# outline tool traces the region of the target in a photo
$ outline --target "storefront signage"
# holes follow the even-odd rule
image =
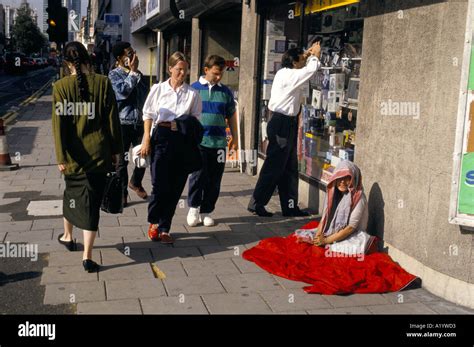
[[[132,0],[131,3],[130,11],[131,31],[133,32],[145,26],[146,24],[146,0]]]
[[[121,24],[121,15],[115,14],[106,13],[105,15],[104,13],[104,20],[106,25],[117,25]]]
[[[312,13],[331,9],[343,6],[354,4],[360,2],[360,0],[308,0],[305,9],[305,14],[309,14]],[[301,14],[301,8],[302,4],[297,2],[295,10],[295,15],[298,16]]]
[[[160,0],[147,0],[146,3],[146,18],[147,20],[156,15],[159,14],[160,10]]]
[[[474,2],[468,1],[467,24],[464,41],[465,45],[461,69],[461,88],[459,96],[458,116],[456,132],[456,145],[454,153],[453,182],[452,189],[452,193],[449,222],[474,227],[474,46],[472,42],[474,39]]]
[[[466,151],[463,155],[462,161],[461,178],[459,190],[458,212],[465,214],[474,215],[474,45],[472,45],[471,49],[468,80],[467,100],[466,111],[466,118],[469,119],[465,142],[466,144]],[[474,40],[474,32],[472,38]]]

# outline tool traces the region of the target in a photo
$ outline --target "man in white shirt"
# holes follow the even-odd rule
[[[276,73],[273,83],[268,107],[273,113],[267,127],[269,142],[264,163],[252,197],[248,206],[248,210],[260,216],[270,217],[274,215],[266,210],[265,206],[269,201],[276,187],[278,187],[281,208],[283,216],[309,216],[307,212],[301,211],[298,207],[298,173],[297,150],[297,133],[298,115],[301,109],[302,87],[313,75],[321,65],[319,60],[321,49],[318,41],[306,52],[299,48],[291,48],[282,56],[282,68]]]

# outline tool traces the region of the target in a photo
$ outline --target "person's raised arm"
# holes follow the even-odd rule
[[[141,76],[138,72],[131,71],[124,79],[116,70],[111,70],[108,77],[112,83],[112,86],[115,93],[118,101],[122,100],[127,99],[139,82],[140,82]]]
[[[319,42],[317,42],[307,51],[303,55],[303,59],[307,59],[306,64],[303,68],[299,69],[293,69],[291,76],[289,78],[289,85],[291,85],[291,89],[293,90],[298,88],[308,81],[320,67],[321,65],[319,58],[320,57],[321,49]]]

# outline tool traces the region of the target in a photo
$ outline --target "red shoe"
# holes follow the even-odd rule
[[[162,244],[173,244],[174,242],[173,238],[168,234],[170,233],[162,232],[158,234]]]
[[[160,239],[159,235],[158,226],[157,224],[150,224],[148,231],[148,238],[152,241],[159,241]]]

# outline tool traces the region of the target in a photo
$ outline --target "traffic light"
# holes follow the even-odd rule
[[[61,6],[61,0],[48,0],[48,6],[46,10],[48,14],[47,22],[48,26],[47,32],[49,36],[49,42],[55,42],[58,44],[66,42],[68,39],[68,13],[67,8]]]

